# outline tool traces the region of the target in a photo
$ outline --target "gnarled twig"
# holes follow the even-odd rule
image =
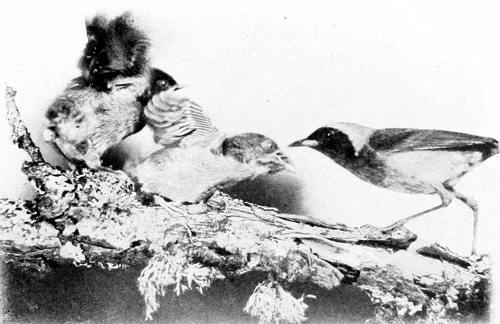
[[[37,188],[38,194],[33,203],[6,199],[0,201],[0,249],[5,261],[25,266],[32,265],[38,269],[45,269],[43,259],[111,268],[142,264],[146,266],[140,278],[140,289],[145,297],[149,317],[159,305],[155,297],[169,287],[174,287],[178,293],[190,288],[207,289],[213,279],[239,275],[251,271],[265,271],[274,275],[257,289],[247,309],[255,315],[264,310],[257,302],[281,291],[280,281],[295,281],[310,282],[329,289],[341,283],[354,284],[367,293],[376,306],[377,318],[385,320],[396,321],[421,318],[431,320],[449,316],[459,317],[469,315],[474,306],[488,307],[489,270],[485,259],[473,259],[456,256],[436,259],[433,251],[419,254],[407,249],[417,236],[402,227],[385,233],[370,225],[355,228],[340,224],[331,224],[299,215],[281,214],[276,209],[247,203],[217,192],[205,204],[185,205],[168,202],[157,196],[146,206],[137,199],[132,181],[113,173],[79,168],[69,171],[63,171],[46,164],[19,116],[13,97],[15,92],[9,88],[7,102],[14,141],[31,156],[33,162],[26,162],[22,170]],[[303,319],[305,308],[303,301],[289,301],[301,309],[290,319]],[[281,313],[279,318],[290,318]]]

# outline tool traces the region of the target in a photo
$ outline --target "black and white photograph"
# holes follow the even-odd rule
[[[237,1],[132,1],[47,1],[25,0],[0,3],[0,92],[0,303],[0,323],[498,323],[500,316],[498,295],[500,166],[500,5],[492,1]]]

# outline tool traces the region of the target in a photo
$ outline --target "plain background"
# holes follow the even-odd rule
[[[133,2],[120,0],[65,2],[31,1],[1,2],[0,7],[0,38],[2,42],[0,79],[18,89],[17,104],[35,139],[53,162],[59,161],[41,139],[45,109],[51,101],[78,72],[76,64],[86,41],[84,19],[100,11],[112,16],[127,10],[133,12],[152,38],[152,64],[172,74],[182,84],[187,85],[193,99],[204,106],[216,124],[228,133],[249,131],[260,132],[274,139],[283,147],[329,121],[349,121],[380,128],[403,127],[444,129],[500,138],[499,114],[500,104],[500,9],[490,2],[432,1],[407,2],[403,1],[298,2],[238,1],[143,1]],[[440,202],[438,197],[394,193],[363,182],[318,153],[306,149],[284,148],[296,164],[301,203],[310,215],[357,226],[362,224],[387,225],[397,219],[433,206]],[[500,190],[500,158],[494,156],[459,182],[458,190],[475,197],[480,206],[479,251],[498,255],[498,201]],[[411,222],[407,227],[419,235],[419,244],[436,241],[461,253],[469,253],[472,235],[472,212],[459,201],[450,206]],[[0,117],[0,197],[30,197],[29,185],[19,169],[25,155],[10,144],[8,127],[4,119]]]

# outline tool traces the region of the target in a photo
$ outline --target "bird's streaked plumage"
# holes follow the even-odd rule
[[[217,134],[217,130],[209,118],[204,112],[201,106],[181,94],[181,92],[174,88],[156,93],[145,107],[144,114],[146,122],[153,131],[155,142],[167,147],[177,146],[184,147],[205,143],[211,141]]]
[[[138,154],[130,156],[122,169],[133,178],[143,192],[156,193],[174,201],[193,203],[203,200],[216,190],[228,187],[246,179],[251,179],[264,174],[270,174],[286,169],[293,169],[288,158],[279,149],[275,142],[261,134],[247,133],[229,137],[219,132],[201,106],[197,104],[185,95],[180,87],[171,87],[154,93],[144,109],[144,118],[147,126],[145,130],[150,131],[155,142],[154,151],[143,157]]]
[[[499,152],[497,140],[491,138],[449,131],[401,128],[375,129],[351,123],[336,123],[319,128],[305,139],[294,142],[289,146],[308,146],[324,154],[359,178],[375,185],[395,191],[410,193],[439,194],[442,204],[423,212],[406,218],[388,227],[392,228],[402,225],[411,219],[431,211],[447,206],[454,198],[458,198],[470,207],[474,213],[473,253],[475,253],[477,237],[477,224],[478,214],[477,203],[472,199],[457,192],[454,187],[461,177],[485,160]]]

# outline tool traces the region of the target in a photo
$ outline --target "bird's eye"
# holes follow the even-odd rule
[[[118,90],[126,89],[127,88],[131,86],[133,84],[131,83],[121,83],[119,84],[114,84],[114,87]],[[110,88],[109,85],[108,87]]]
[[[160,80],[156,82],[157,86],[161,89],[164,90],[166,89],[168,85],[166,81],[164,80]]]
[[[266,140],[261,143],[261,147],[265,150],[267,150],[271,149],[272,145],[272,143],[270,141]]]

